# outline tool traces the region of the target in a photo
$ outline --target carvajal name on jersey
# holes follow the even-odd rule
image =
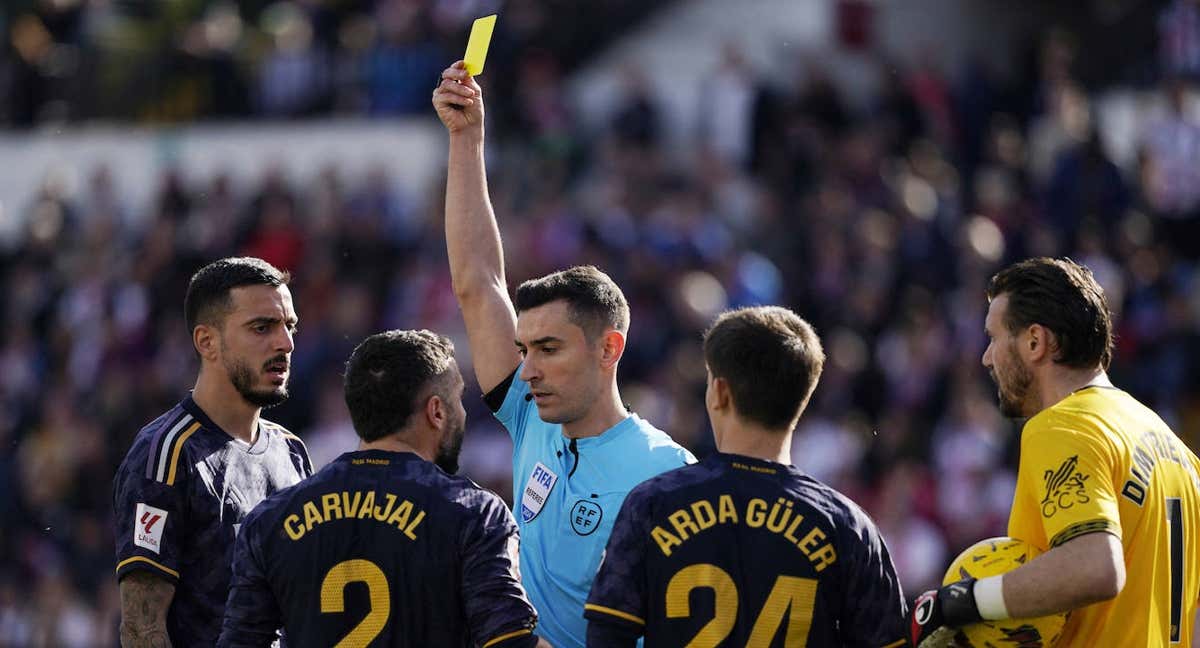
[[[522,495],[521,510],[523,522],[528,522],[535,518],[541,511],[558,478],[556,474],[540,462],[537,462],[527,482]]]
[[[373,519],[381,523],[394,526],[412,540],[417,540],[416,531],[425,516],[425,511],[415,508],[411,501],[399,499],[397,495],[390,493],[377,494],[372,490],[322,494],[320,498],[307,501],[302,505],[303,517],[294,513],[287,516],[282,525],[285,532],[293,541],[298,541],[319,525],[340,519]]]
[[[750,499],[740,513],[731,495],[723,494],[717,498],[715,507],[710,500],[699,500],[668,515],[667,520],[673,529],[669,530],[657,525],[651,531],[652,538],[665,556],[669,557],[674,549],[708,529],[720,524],[742,524],[751,528],[761,528],[781,536],[808,558],[818,572],[835,563],[837,558],[834,546],[829,542],[825,531],[813,524],[804,525],[804,516],[794,511],[794,504],[792,500],[781,497],[771,504],[760,498]]]

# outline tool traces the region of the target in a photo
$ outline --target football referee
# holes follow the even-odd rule
[[[631,488],[648,478],[695,460],[666,434],[623,407],[616,381],[617,366],[625,347],[630,312],[623,293],[607,275],[593,267],[575,267],[523,283],[516,291],[515,307],[509,298],[498,226],[489,199],[484,166],[484,111],[480,88],[459,62],[446,69],[433,96],[434,107],[450,133],[445,228],[454,290],[464,316],[476,377],[488,404],[513,438],[514,503],[521,535],[520,558],[524,584],[539,615],[539,633],[556,647],[583,647],[586,636],[584,604],[620,506]]]

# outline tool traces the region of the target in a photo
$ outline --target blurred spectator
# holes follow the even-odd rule
[[[1162,73],[1167,76],[1185,76],[1194,80],[1200,78],[1200,4],[1193,0],[1171,0],[1160,12],[1158,22],[1159,44],[1159,56]]]

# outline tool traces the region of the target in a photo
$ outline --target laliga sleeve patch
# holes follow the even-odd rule
[[[521,510],[522,520],[527,523],[534,519],[542,510],[558,478],[556,474],[540,462],[537,462],[527,482],[522,495]]]
[[[136,506],[133,535],[135,545],[152,551],[158,554],[161,548],[161,540],[168,514],[165,510],[139,502]]]

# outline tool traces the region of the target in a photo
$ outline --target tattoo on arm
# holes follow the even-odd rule
[[[121,648],[172,648],[167,633],[166,622],[167,612],[175,591],[175,586],[162,578],[148,572],[140,571],[128,574],[120,581],[120,588],[122,617],[120,627]]]

